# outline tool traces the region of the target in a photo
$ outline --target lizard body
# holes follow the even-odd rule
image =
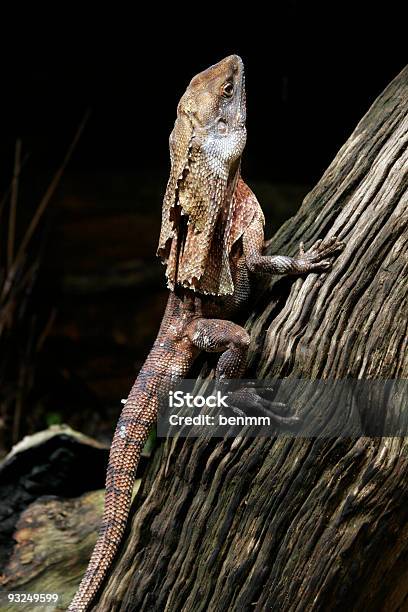
[[[124,533],[130,506],[135,473],[142,449],[151,428],[155,424],[160,400],[182,378],[186,376],[200,351],[220,353],[215,375],[218,380],[239,377],[244,373],[250,338],[245,329],[230,320],[248,303],[253,275],[259,274],[300,274],[331,269],[330,257],[342,248],[336,237],[320,240],[306,253],[301,246],[298,258],[263,255],[264,239],[264,216],[255,196],[240,176],[240,161],[246,138],[245,123],[246,117],[244,71],[241,59],[233,54],[193,78],[179,104],[177,119],[170,138],[171,172],[164,198],[162,224],[158,253],[166,265],[166,274],[170,295],[157,338],[130,392],[118,421],[111,447],[106,483],[105,506],[99,535],[83,580],[69,608],[69,612],[83,612],[88,609],[111,565]]]

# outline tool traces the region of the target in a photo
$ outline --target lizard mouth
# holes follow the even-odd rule
[[[233,55],[226,58],[222,61],[228,61],[233,64],[235,75],[234,79],[237,92],[238,93],[236,103],[236,124],[238,128],[245,128],[246,118],[246,104],[245,81],[245,74],[243,60],[237,55]]]

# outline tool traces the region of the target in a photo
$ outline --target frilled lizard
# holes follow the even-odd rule
[[[130,392],[118,421],[111,448],[107,472],[105,506],[98,538],[86,572],[68,611],[81,612],[87,610],[106,575],[120,544],[127,521],[137,465],[150,430],[156,421],[159,405],[159,395],[169,390],[188,373],[197,355],[202,351],[220,353],[215,375],[216,379],[240,378],[245,369],[250,337],[246,330],[230,320],[247,304],[254,274],[299,274],[328,271],[331,266],[330,258],[344,246],[334,236],[318,242],[306,253],[302,244],[297,258],[263,255],[264,241],[264,217],[256,197],[240,176],[240,162],[246,139],[246,108],[243,62],[237,55],[231,55],[194,77],[179,102],[176,121],[170,137],[171,172],[164,198],[162,222],[158,253],[166,267],[167,284],[171,292],[157,338]]]

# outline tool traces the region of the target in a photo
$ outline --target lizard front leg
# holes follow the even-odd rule
[[[258,274],[286,274],[297,275],[312,272],[325,272],[331,269],[332,263],[331,258],[338,253],[344,248],[344,243],[340,242],[335,235],[323,240],[318,240],[309,250],[305,252],[303,243],[301,243],[298,257],[294,258],[286,256],[267,256],[262,254],[264,243],[263,221],[260,216],[256,216],[243,235],[243,247],[246,264],[250,272]]]

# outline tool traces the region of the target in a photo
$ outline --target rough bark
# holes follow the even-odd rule
[[[362,416],[367,436],[355,438],[296,438],[284,437],[231,440],[168,440],[156,454],[133,508],[132,526],[95,610],[150,611],[299,610],[408,610],[408,509],[407,468],[408,440],[401,437],[373,437],[369,413]],[[308,246],[317,239],[336,233],[347,245],[330,273],[293,280],[274,278],[264,284],[248,325],[257,348],[252,351],[251,368],[259,377],[325,379],[408,379],[407,330],[407,210],[408,67],[391,83],[366,114],[317,185],[306,198],[296,216],[288,221],[268,244],[268,253],[295,254],[302,239]],[[308,402],[297,402],[297,411],[307,420]]]

